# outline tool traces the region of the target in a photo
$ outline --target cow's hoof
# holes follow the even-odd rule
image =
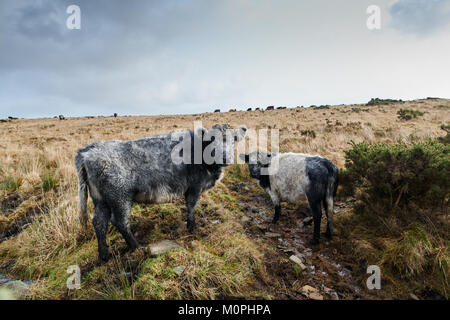
[[[108,253],[106,254],[101,255],[103,256],[99,256],[98,261],[99,266],[103,265],[108,262],[110,258],[110,254]]]
[[[325,234],[325,237],[328,239],[332,239],[332,233],[327,231]]]
[[[277,223],[279,219],[276,219],[274,218],[271,223],[274,224],[276,224]]]
[[[136,246],[129,247],[129,251],[132,252],[133,252],[141,248],[141,246],[139,245],[134,245]]]
[[[313,238],[310,242],[311,245],[318,245],[320,243],[319,239]]]

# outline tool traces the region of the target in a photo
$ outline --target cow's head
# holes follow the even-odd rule
[[[248,165],[250,173],[250,177],[258,179],[261,177],[261,169],[263,168],[267,168],[270,164],[272,155],[267,153],[261,152],[253,152],[249,154],[240,154],[240,158],[245,161]]]
[[[240,141],[246,136],[247,130],[246,126],[240,126],[236,129],[232,129],[229,125],[225,124],[220,125],[216,124],[210,129],[199,128],[196,132],[197,137],[202,137],[202,142],[203,162],[207,164],[228,165],[233,163],[234,159],[234,150],[235,142]]]

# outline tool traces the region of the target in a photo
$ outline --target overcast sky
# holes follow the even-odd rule
[[[7,116],[28,117],[47,117],[61,114],[72,116],[123,114],[141,115],[193,113],[251,107],[365,103],[372,97],[411,99],[433,96],[450,98],[450,0],[162,0],[155,1],[71,0],[0,0],[0,119]],[[73,3],[81,8],[81,30],[70,30],[66,27],[67,7]],[[370,4],[381,7],[381,30],[369,30],[365,24],[369,16],[365,11]]]

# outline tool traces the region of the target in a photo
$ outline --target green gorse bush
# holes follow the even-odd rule
[[[404,120],[410,120],[414,118],[416,118],[420,116],[423,116],[424,113],[420,111],[416,110],[408,109],[400,109],[397,113],[399,119]]]
[[[345,151],[346,156],[345,169],[341,170],[340,177],[343,195],[354,195],[366,205],[371,206],[375,205],[389,212],[393,212],[398,208],[404,208],[413,203],[420,207],[441,206],[448,202],[450,190],[450,146],[436,141],[430,141],[416,143],[408,147],[403,144],[388,144],[382,143],[370,145],[366,143],[351,143],[352,149]]]
[[[404,103],[401,99],[399,100],[391,99],[387,99],[373,98],[365,105],[372,106],[381,105],[385,105],[399,103]]]

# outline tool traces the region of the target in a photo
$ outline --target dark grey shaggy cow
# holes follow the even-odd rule
[[[132,141],[101,141],[90,144],[83,149],[79,149],[75,159],[79,182],[79,202],[80,218],[83,225],[87,227],[88,216],[87,209],[87,195],[88,189],[95,207],[95,212],[92,222],[97,236],[99,259],[104,262],[110,258],[106,242],[106,237],[109,221],[115,226],[125,239],[130,251],[135,249],[139,246],[130,229],[129,222],[130,210],[133,202],[154,203],[170,202],[173,198],[184,195],[187,207],[187,227],[191,233],[195,228],[194,209],[202,192],[213,187],[218,179],[222,178],[225,165],[231,163],[234,156],[234,144],[245,136],[247,128],[243,127],[233,130],[228,125],[215,125],[212,129],[208,130],[201,128],[199,130],[165,134]],[[179,154],[183,157],[187,150],[192,152],[190,162],[183,162],[173,161],[173,152],[180,145],[180,141],[188,141],[188,148],[180,150]],[[200,159],[196,160],[195,149],[197,145],[201,152],[213,149],[211,154],[218,157],[219,161],[208,161],[200,155]]]
[[[329,160],[319,156],[296,153],[285,153],[272,155],[261,152],[255,152],[248,155],[240,155],[248,164],[251,177],[258,179],[261,186],[270,196],[275,207],[275,214],[273,219],[273,223],[277,222],[281,213],[280,201],[287,201],[293,203],[306,198],[308,202],[313,215],[314,225],[313,243],[318,243],[320,238],[320,226],[322,213],[321,206],[323,202],[327,217],[327,229],[326,233],[327,237],[331,237],[333,232],[333,223],[334,201],[338,184],[338,171],[335,165]]]

